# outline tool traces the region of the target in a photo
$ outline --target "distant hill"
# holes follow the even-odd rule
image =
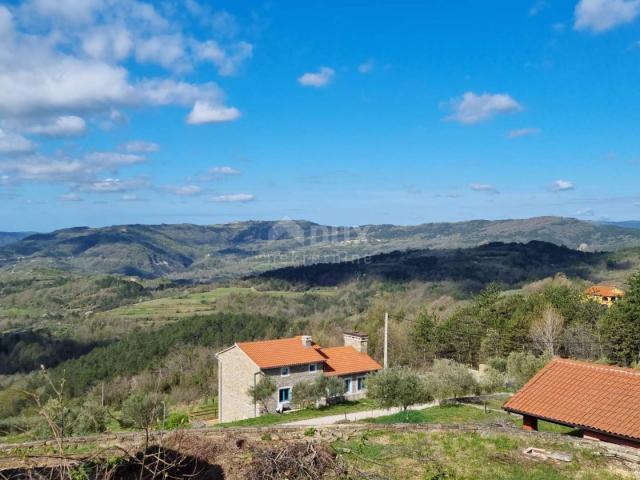
[[[0,247],[12,243],[16,242],[34,233],[32,232],[0,232]]]
[[[362,259],[334,264],[322,263],[313,265],[282,268],[262,273],[259,277],[280,280],[308,287],[335,286],[356,279],[367,279],[400,282],[406,282],[414,280],[435,282],[450,281],[458,283],[466,290],[479,290],[493,281],[509,286],[515,286],[552,276],[561,272],[573,277],[588,278],[594,270],[607,268],[608,254],[582,252],[546,242],[532,241],[528,243],[492,243],[466,249],[430,250],[414,250],[381,254]]]
[[[35,234],[0,248],[0,269],[56,268],[86,273],[113,273],[150,278],[166,276],[176,279],[201,280],[229,279],[290,265],[317,263],[334,263],[347,259],[396,251],[423,249],[447,249],[473,247],[492,242],[515,242],[524,243],[534,240],[547,242],[585,251],[614,250],[640,245],[640,230],[556,217],[539,217],[530,219],[490,221],[482,220],[453,223],[433,223],[414,226],[368,225],[357,227],[328,227],[305,221],[253,221],[205,226],[187,224],[167,225],[129,225],[98,228],[77,227],[44,234]]]
[[[620,227],[627,228],[640,229],[640,221],[622,221],[620,222],[603,222],[603,224],[608,225],[618,226]]]

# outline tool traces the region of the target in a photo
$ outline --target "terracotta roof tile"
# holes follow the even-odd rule
[[[381,365],[371,358],[368,354],[359,352],[352,347],[348,346],[340,346],[342,347],[321,348],[319,350],[325,358],[325,376],[332,376],[360,373],[374,371],[381,369]]]
[[[316,345],[314,343],[310,348],[303,345],[301,336],[290,338],[250,342],[239,342],[235,344],[255,363],[262,369],[313,363],[321,363],[325,361],[325,357],[319,353]]]
[[[618,288],[604,285],[595,285],[588,288],[585,291],[587,295],[606,297],[621,297],[625,295],[624,291]]]
[[[542,369],[503,406],[506,410],[588,429],[595,430],[619,436],[640,440],[640,370],[602,365],[586,362],[561,359],[555,359]]]

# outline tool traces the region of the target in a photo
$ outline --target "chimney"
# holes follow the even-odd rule
[[[352,347],[359,352],[363,353],[367,353],[368,345],[368,335],[363,333],[357,332],[344,332],[343,336],[344,338],[344,346],[348,346]]]
[[[312,337],[308,335],[302,335],[301,338],[302,343],[305,348],[311,347],[312,345]]]

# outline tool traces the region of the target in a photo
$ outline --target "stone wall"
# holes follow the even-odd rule
[[[267,375],[273,380],[277,387],[276,391],[268,403],[268,408],[270,412],[274,412],[277,406],[279,393],[278,389],[288,387],[293,388],[294,385],[301,382],[312,382],[323,376],[322,364],[316,364],[316,371],[312,373],[309,370],[309,366],[308,364],[289,366],[289,376],[281,376],[281,368],[267,369],[263,370],[263,374]]]
[[[218,398],[219,412],[219,418],[221,422],[227,422],[255,417],[256,409],[252,397],[248,395],[247,390],[254,385],[254,381],[259,381],[258,368],[237,346],[218,354],[219,378],[219,394]]]

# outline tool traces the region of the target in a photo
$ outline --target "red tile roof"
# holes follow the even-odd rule
[[[555,359],[542,369],[503,406],[505,410],[590,430],[599,431],[617,436],[640,440],[640,370],[602,365],[585,362],[561,359]]]
[[[332,376],[343,375],[376,371],[383,367],[371,358],[368,354],[359,352],[351,346],[342,346],[340,347],[322,348],[318,350],[325,356],[325,367],[324,371],[326,376]]]
[[[321,363],[325,361],[325,357],[318,352],[316,343],[309,347],[303,345],[301,336],[290,338],[250,342],[238,342],[236,345],[257,365],[262,369],[313,363]]]
[[[607,286],[603,285],[594,285],[594,286],[587,288],[585,292],[588,295],[604,297],[622,297],[626,294],[624,291],[616,287]]]

